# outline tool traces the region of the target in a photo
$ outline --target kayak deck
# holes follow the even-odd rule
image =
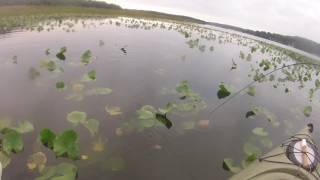
[[[285,142],[262,157],[261,157],[246,168],[237,174],[230,178],[230,180],[293,180],[297,179],[308,180],[313,180],[320,179],[319,173],[318,173],[316,168],[318,163],[319,157],[317,149],[314,152],[314,154],[308,153],[303,153],[313,158],[314,163],[307,168],[305,168],[298,164],[297,160],[292,161],[291,156],[300,153],[300,157],[303,152],[297,152],[295,147],[292,147],[292,142],[300,143],[301,139],[306,139],[308,143],[308,147],[314,146],[316,148],[310,135],[313,130],[313,126],[310,125],[295,135],[290,138]]]

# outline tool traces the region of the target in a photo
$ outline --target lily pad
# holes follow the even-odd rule
[[[223,83],[222,82],[219,86],[219,91],[218,89],[217,95],[219,99],[222,99],[231,95],[231,93]]]
[[[60,81],[56,83],[56,88],[60,91],[64,90],[65,88],[65,83],[62,81]]]
[[[47,158],[45,154],[42,152],[38,152],[36,153],[35,153],[29,156],[27,162],[27,166],[29,170],[35,170],[37,168],[39,172],[42,172],[42,169],[43,171],[47,162]]]
[[[84,112],[76,111],[74,111],[70,113],[67,116],[67,120],[75,125],[78,125],[80,123],[84,123],[87,119],[87,114]]]
[[[156,116],[155,116],[157,120],[167,127],[169,130],[171,128],[173,124],[172,123],[167,117],[166,114],[162,115],[164,114],[156,113]]]
[[[55,153],[57,157],[67,157],[73,160],[75,160],[79,159],[80,155],[79,154],[79,147],[77,133],[73,130],[66,130],[60,135],[56,136],[56,138],[53,143],[53,150]]]
[[[22,151],[23,149],[23,143],[21,134],[16,131],[12,129],[7,128],[2,131],[3,136],[2,143],[2,148],[4,152],[8,155],[9,155],[12,153],[17,153]]]
[[[0,161],[3,169],[7,167],[11,162],[11,160],[10,156],[6,155],[5,153],[0,151]]]
[[[87,120],[82,123],[84,127],[86,127],[89,131],[92,136],[96,135],[98,132],[99,126],[100,124],[98,120],[94,119],[90,119],[88,120]]]
[[[64,61],[65,60],[66,60],[65,54],[63,53],[66,53],[67,49],[66,47],[62,47],[58,53],[56,55],[57,58]]]
[[[250,86],[246,91],[248,95],[253,96],[255,96],[256,92],[256,90],[255,86]]]
[[[261,154],[261,152],[260,148],[256,146],[251,143],[247,142],[248,143],[245,143],[243,147],[243,151],[244,151],[246,155],[250,155],[254,154],[259,155]]]
[[[257,155],[253,153],[253,154],[245,156],[247,157],[242,161],[242,165],[244,169],[245,168],[255,161],[257,160]]]
[[[49,129],[44,129],[40,131],[40,140],[43,145],[50,149],[53,149],[54,143],[54,141],[56,137],[55,133],[53,132]]]
[[[110,107],[106,106],[105,109],[107,113],[111,116],[117,116],[122,114],[120,107],[116,106],[108,106]]]
[[[57,69],[57,66],[55,62],[50,60],[51,61],[42,61],[41,60],[40,65],[42,68],[46,68],[47,70],[52,72],[53,71]]]
[[[75,180],[77,175],[78,168],[74,165],[69,163],[62,163],[55,166],[51,166],[47,167],[41,172],[41,176],[34,179],[37,180]]]
[[[227,171],[229,171],[233,173],[237,173],[241,171],[241,168],[235,165],[233,160],[228,158],[227,158],[223,160],[223,169]]]
[[[306,117],[310,117],[312,111],[312,107],[310,106],[306,106],[303,111],[303,113]]]
[[[81,62],[85,65],[87,65],[91,62],[92,54],[90,50],[88,50],[84,52],[81,57]]]
[[[255,128],[252,130],[253,134],[257,135],[258,136],[268,136],[269,134],[264,128],[258,127],[256,128]]]
[[[154,107],[147,105],[143,106],[140,110],[137,111],[138,115],[138,119],[143,119],[141,120],[148,119],[154,119],[155,117],[155,113],[156,111]]]
[[[84,75],[83,80],[83,81],[87,82],[85,81],[95,81],[96,79],[96,71],[94,70],[92,70],[90,71]]]
[[[17,132],[22,134],[32,132],[34,129],[33,123],[32,125],[29,121],[21,121],[23,122],[19,122],[17,127],[11,129],[13,129],[17,131]]]

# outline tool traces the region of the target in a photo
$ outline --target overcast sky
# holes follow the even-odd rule
[[[296,35],[308,38],[315,41],[320,42],[320,0],[104,0],[104,1],[118,4],[124,8],[135,9],[154,10],[162,12],[185,15],[194,17],[209,21],[233,25],[251,29],[268,31],[288,35]]]

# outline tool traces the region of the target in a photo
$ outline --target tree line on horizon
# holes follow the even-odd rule
[[[122,8],[118,5],[108,3],[100,1],[90,0],[0,0],[0,5],[56,5],[73,6],[90,7],[101,8],[105,8],[120,9]]]

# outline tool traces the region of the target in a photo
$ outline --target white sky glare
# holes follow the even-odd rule
[[[203,20],[237,26],[254,30],[262,30],[287,35],[288,35],[305,37],[320,43],[320,0],[101,0],[111,3],[117,4],[124,8],[133,9],[152,10],[162,12],[189,16],[202,19]]]

